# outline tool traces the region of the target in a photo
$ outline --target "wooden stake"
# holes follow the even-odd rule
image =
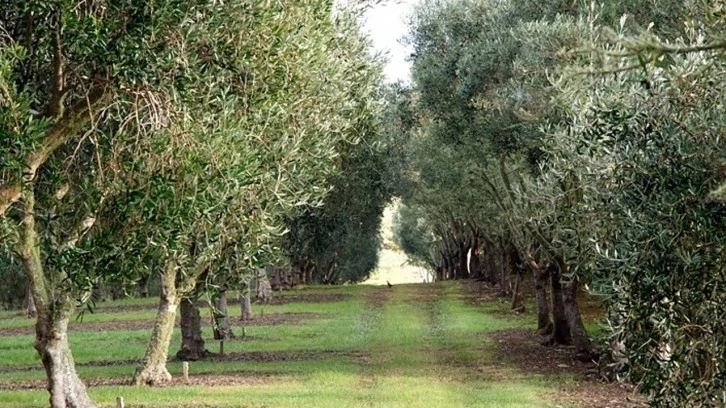
[[[183,377],[185,382],[188,383],[189,383],[189,365],[187,361],[184,361],[182,366],[183,370]]]
[[[222,340],[220,340],[220,355],[224,355],[224,341]]]
[[[116,407],[119,408],[124,408],[125,406],[123,397],[119,396],[116,399]]]

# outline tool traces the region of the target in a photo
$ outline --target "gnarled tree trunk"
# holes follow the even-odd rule
[[[497,283],[497,274],[496,255],[497,257],[495,246],[488,238],[485,242],[486,269],[487,269],[486,273],[487,279],[493,286]]]
[[[177,291],[175,286],[176,274],[175,266],[170,262],[165,269],[164,273],[160,276],[161,288],[160,301],[151,337],[143,361],[137,368],[132,381],[137,385],[156,385],[170,381],[172,377],[166,367],[169,346],[174,326],[177,307],[179,302]]]
[[[593,348],[589,337],[583,323],[577,303],[577,295],[579,287],[579,281],[576,279],[566,285],[564,292],[564,309],[570,332],[572,341],[579,359],[586,361],[593,359],[597,354]]]
[[[56,408],[86,408],[95,406],[88,396],[85,386],[76,374],[74,362],[69,346],[67,332],[68,322],[74,308],[74,301],[68,298],[62,303],[56,302],[53,310],[39,313],[36,325],[36,340],[34,346],[40,356],[48,378],[48,389],[51,395],[50,399],[51,407]]]
[[[205,348],[205,343],[202,336],[200,311],[197,305],[198,297],[195,295],[183,298],[180,305],[180,314],[181,316],[180,325],[182,337],[180,350],[176,354],[177,358],[186,361],[194,361],[205,357],[210,354]]]
[[[474,237],[472,246],[470,250],[470,257],[468,265],[471,277],[477,279],[481,277],[481,273],[480,258],[479,259],[480,251],[478,237]]]
[[[500,295],[504,297],[510,296],[512,292],[510,276],[512,268],[511,267],[511,257],[507,249],[502,248],[500,251],[501,258],[500,259]]]
[[[461,240],[458,245],[458,271],[456,279],[467,279],[469,276],[469,267],[467,259],[468,251],[468,247],[465,241]]]
[[[519,312],[524,312],[525,308],[523,296],[523,289],[524,269],[519,254],[513,246],[509,250],[509,260],[510,266],[512,266],[516,274],[516,279],[512,296],[512,310]]]
[[[240,320],[245,321],[252,320],[253,314],[251,304],[251,289],[249,284],[245,286],[244,291],[239,294],[240,305],[241,311]]]
[[[216,299],[215,298],[214,322],[215,326],[214,331],[214,336],[215,340],[228,340],[234,337],[232,331],[228,312],[228,308],[226,294],[226,288],[222,286]]]
[[[96,406],[87,395],[86,387],[77,375],[68,341],[68,322],[76,304],[67,292],[58,291],[51,295],[54,289],[46,278],[41,260],[34,216],[35,199],[32,182],[27,182],[23,189],[22,198],[24,209],[16,251],[23,264],[28,280],[29,289],[37,311],[35,348],[39,354],[47,375],[51,408],[95,408]],[[63,277],[56,275],[57,281],[61,281]]]
[[[549,271],[545,268],[537,266],[532,268],[535,285],[535,298],[537,310],[537,320],[538,322],[537,333],[541,335],[550,335],[553,330],[553,324],[549,316],[549,306],[547,296],[547,286],[549,275]]]
[[[137,283],[138,286],[139,296],[143,298],[147,298],[149,295],[149,283],[151,280],[151,274],[147,275],[145,275],[140,278]]]
[[[561,275],[559,268],[555,264],[548,267],[551,284],[552,307],[553,323],[553,330],[548,344],[570,344],[571,339],[568,322],[565,313]]]

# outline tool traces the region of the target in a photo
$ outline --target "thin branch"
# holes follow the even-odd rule
[[[53,57],[52,61],[53,69],[53,74],[51,80],[52,89],[51,92],[51,97],[46,109],[47,114],[52,117],[57,119],[63,116],[64,104],[64,99],[68,92],[65,85],[65,75],[61,35],[61,20],[60,11],[57,11],[55,17],[56,22],[53,34]]]

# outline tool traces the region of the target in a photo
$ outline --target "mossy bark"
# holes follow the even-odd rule
[[[144,358],[134,374],[132,382],[137,385],[157,385],[169,382],[172,378],[166,367],[169,347],[174,326],[179,299],[175,285],[176,277],[176,271],[174,265],[169,263],[161,277],[161,290],[159,306],[152,333]]]
[[[217,340],[228,340],[234,337],[231,327],[228,310],[226,292],[226,288],[223,286],[219,291],[219,293],[215,300],[215,308],[214,315],[215,323],[214,338]]]
[[[246,285],[243,292],[240,293],[239,298],[240,302],[241,312],[240,320],[245,321],[252,320],[253,314],[251,304],[251,299],[250,286]]]
[[[64,276],[55,276],[49,281],[46,277],[41,258],[35,223],[34,212],[35,200],[32,181],[27,181],[24,187],[21,199],[24,207],[16,251],[24,267],[28,280],[29,289],[37,312],[35,348],[39,354],[47,375],[47,388],[50,393],[50,407],[55,408],[95,408],[96,406],[89,397],[85,386],[76,373],[74,362],[68,341],[68,321],[75,307],[75,302],[68,292],[57,290],[52,286],[52,282],[61,281]]]

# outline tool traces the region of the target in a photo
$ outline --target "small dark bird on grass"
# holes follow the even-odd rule
[[[391,285],[390,282],[387,281],[387,284],[389,288],[393,287],[392,283]]]

